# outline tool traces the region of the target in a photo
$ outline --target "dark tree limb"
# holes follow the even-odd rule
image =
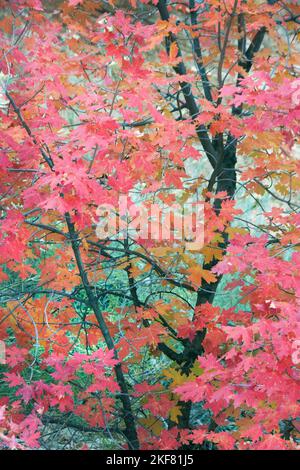
[[[199,37],[193,37],[193,49],[196,56],[196,62],[199,73],[202,81],[202,85],[205,97],[208,101],[213,102],[212,94],[211,89],[211,85],[209,81],[203,61],[202,52]],[[197,26],[197,12],[195,6],[195,0],[189,0],[189,5],[191,22],[192,26]]]
[[[12,97],[9,92],[5,91],[7,92],[5,94],[13,108],[13,109],[18,117],[21,124],[24,129],[28,135],[30,137],[31,137],[35,145],[39,146],[39,150],[43,158],[53,172],[54,164],[52,160],[52,159],[44,150],[39,144],[32,132],[30,128],[24,119],[20,109],[17,105]]]
[[[206,154],[207,157],[213,168],[216,166],[217,158],[215,151],[205,126],[203,125],[196,125],[196,133]],[[184,81],[180,81],[180,85],[185,101],[186,106],[192,119],[196,119],[200,113],[200,111],[192,91],[191,85]],[[157,6],[161,19],[165,21],[169,21],[169,14],[165,0],[159,0]],[[181,51],[176,36],[171,31],[166,39],[166,49],[169,54],[170,44],[175,43],[178,49],[178,57],[182,57]],[[177,65],[173,67],[175,72],[180,76],[186,75],[187,71],[184,62],[181,60]]]

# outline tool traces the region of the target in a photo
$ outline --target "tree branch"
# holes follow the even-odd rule
[[[213,168],[215,167],[217,161],[217,157],[206,128],[203,124],[196,126],[196,133],[207,156],[207,157]],[[185,100],[186,106],[192,119],[195,120],[200,113],[198,105],[192,92],[191,85],[184,81],[180,81],[180,86]],[[169,14],[165,0],[159,0],[157,6],[162,20],[169,21]],[[176,36],[171,31],[166,39],[166,49],[169,54],[170,44],[175,43],[178,49],[178,57],[182,57],[181,51]],[[180,63],[173,67],[175,72],[182,77],[187,74],[186,67],[181,59]]]

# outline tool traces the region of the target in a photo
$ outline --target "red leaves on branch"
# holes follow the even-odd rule
[[[0,201],[1,317],[0,370],[7,396],[0,399],[0,447],[14,449],[39,448],[45,427],[51,418],[72,416],[114,441],[117,434],[119,447],[171,450],[187,446],[192,449],[285,450],[299,448],[299,383],[300,229],[299,202],[300,174],[298,137],[300,112],[299,48],[296,41],[299,5],[291,0],[283,5],[255,0],[248,2],[207,1],[207,7],[143,0],[123,9],[115,1],[73,0],[46,5],[37,0],[17,0],[0,4],[6,16],[0,19],[0,141]],[[189,250],[190,234],[176,237],[182,211],[191,202],[204,208],[204,218],[195,230],[203,232],[203,244]],[[101,238],[97,233],[101,207],[106,206],[109,229]],[[125,196],[130,208],[123,215],[119,203]],[[143,203],[147,216],[138,222],[138,209]],[[131,223],[136,223],[138,236],[133,235]],[[153,214],[154,207],[162,209],[158,217]],[[151,221],[156,229],[150,238]],[[169,237],[161,236],[169,226]]]

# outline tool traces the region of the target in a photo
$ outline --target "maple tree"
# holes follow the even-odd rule
[[[300,112],[299,37],[300,9],[297,0],[185,0],[181,1],[149,0],[125,2],[12,0],[1,2],[0,114],[1,230],[1,307],[0,334],[6,345],[6,364],[0,367],[2,379],[9,391],[0,401],[0,446],[14,449],[39,448],[43,426],[76,417],[76,426],[105,434],[119,449],[295,449],[299,447],[299,393],[300,203],[297,195],[300,185],[299,150],[297,146]],[[96,232],[101,204],[117,207],[121,195],[150,204],[155,200],[167,206],[194,196],[204,204],[204,245],[197,250],[187,250],[186,240],[163,240],[99,238]]]

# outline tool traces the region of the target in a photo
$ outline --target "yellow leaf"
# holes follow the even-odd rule
[[[160,20],[158,21],[157,21],[156,25],[158,30],[161,31],[168,30],[169,26],[169,22],[168,21]]]
[[[283,195],[285,196],[289,194],[290,188],[284,184],[279,183],[275,185],[275,189]]]
[[[158,257],[162,257],[166,256],[173,251],[176,251],[176,248],[164,247],[153,247],[151,248],[151,252],[154,256]]]
[[[201,251],[202,255],[203,253],[205,263],[210,263],[214,258],[219,260],[222,259],[222,250],[218,247],[211,247],[205,246]]]
[[[177,58],[178,52],[178,48],[175,42],[172,42],[171,46],[170,47],[169,56],[171,60],[173,60]]]
[[[196,361],[193,366],[191,370],[191,373],[188,378],[189,380],[190,381],[203,374],[204,370],[204,369],[200,367],[200,365],[198,361]]]
[[[237,234],[245,235],[249,232],[244,228],[240,227],[232,227],[228,226],[225,231],[231,236]]]
[[[215,274],[208,270],[203,269],[201,266],[194,266],[188,269],[189,274],[188,279],[197,287],[201,286],[202,282],[202,278],[203,279],[208,283],[212,283],[216,281],[217,279],[215,275]]]
[[[89,250],[89,246],[85,238],[82,240],[82,245],[84,250],[87,251]]]
[[[172,379],[174,387],[176,387],[180,385],[185,382],[186,382],[187,378],[187,376],[183,374],[183,376],[181,373],[174,369],[170,368],[171,369],[167,369],[163,370],[163,373],[166,378]]]

